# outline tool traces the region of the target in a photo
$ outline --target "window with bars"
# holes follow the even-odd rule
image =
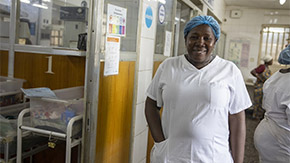
[[[269,55],[273,57],[273,61],[277,63],[278,58],[280,53],[285,47],[285,46],[290,43],[286,40],[289,40],[290,36],[290,25],[286,25],[288,26],[263,26],[262,32],[261,35],[261,40],[259,60],[264,56],[267,55]]]
[[[62,46],[63,44],[63,31],[61,30],[53,30],[51,31],[50,44],[52,46]]]

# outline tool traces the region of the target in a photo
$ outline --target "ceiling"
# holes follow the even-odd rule
[[[286,0],[286,2],[282,7],[279,3],[279,0],[224,0],[227,7],[228,6],[236,6],[249,7],[253,8],[270,9],[282,9],[289,10],[290,13],[290,0]]]

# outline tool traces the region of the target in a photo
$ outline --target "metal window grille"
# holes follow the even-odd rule
[[[267,25],[262,27],[261,34],[260,48],[259,59],[260,60],[263,56],[268,55],[272,56],[274,62],[277,62],[281,49],[282,51],[288,43],[287,40],[288,39],[290,38],[290,27],[289,25],[279,26],[273,26]]]
[[[59,30],[53,30],[51,31],[50,44],[52,46],[62,46],[63,44],[62,38],[63,36],[63,31]]]

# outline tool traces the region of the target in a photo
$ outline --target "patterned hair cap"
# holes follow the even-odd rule
[[[204,24],[209,25],[212,30],[214,34],[216,39],[218,40],[220,36],[220,27],[217,21],[211,16],[195,16],[197,17],[193,17],[189,22],[188,21],[184,29],[184,38],[186,38],[186,37],[191,30],[192,29],[196,27],[197,26],[202,25]]]

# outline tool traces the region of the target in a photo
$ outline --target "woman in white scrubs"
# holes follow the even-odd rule
[[[290,163],[290,68],[285,69],[281,69],[275,73],[264,83],[263,90],[264,95],[263,100],[263,108],[266,110],[264,119],[260,122],[255,131],[254,140],[255,146],[259,153],[261,163]],[[280,54],[278,61],[281,64],[290,65],[290,44]]]
[[[151,163],[243,163],[245,139],[245,119],[244,110],[248,108],[252,105],[241,74],[240,70],[231,62],[212,54],[215,45],[220,35],[220,27],[216,20],[210,16],[198,16],[191,19],[186,25],[184,31],[185,44],[188,52],[188,54],[183,55],[166,59],[159,67],[147,91],[148,96],[146,100],[145,113],[148,124],[155,143],[151,151]],[[163,107],[162,118],[159,111],[161,107]]]

